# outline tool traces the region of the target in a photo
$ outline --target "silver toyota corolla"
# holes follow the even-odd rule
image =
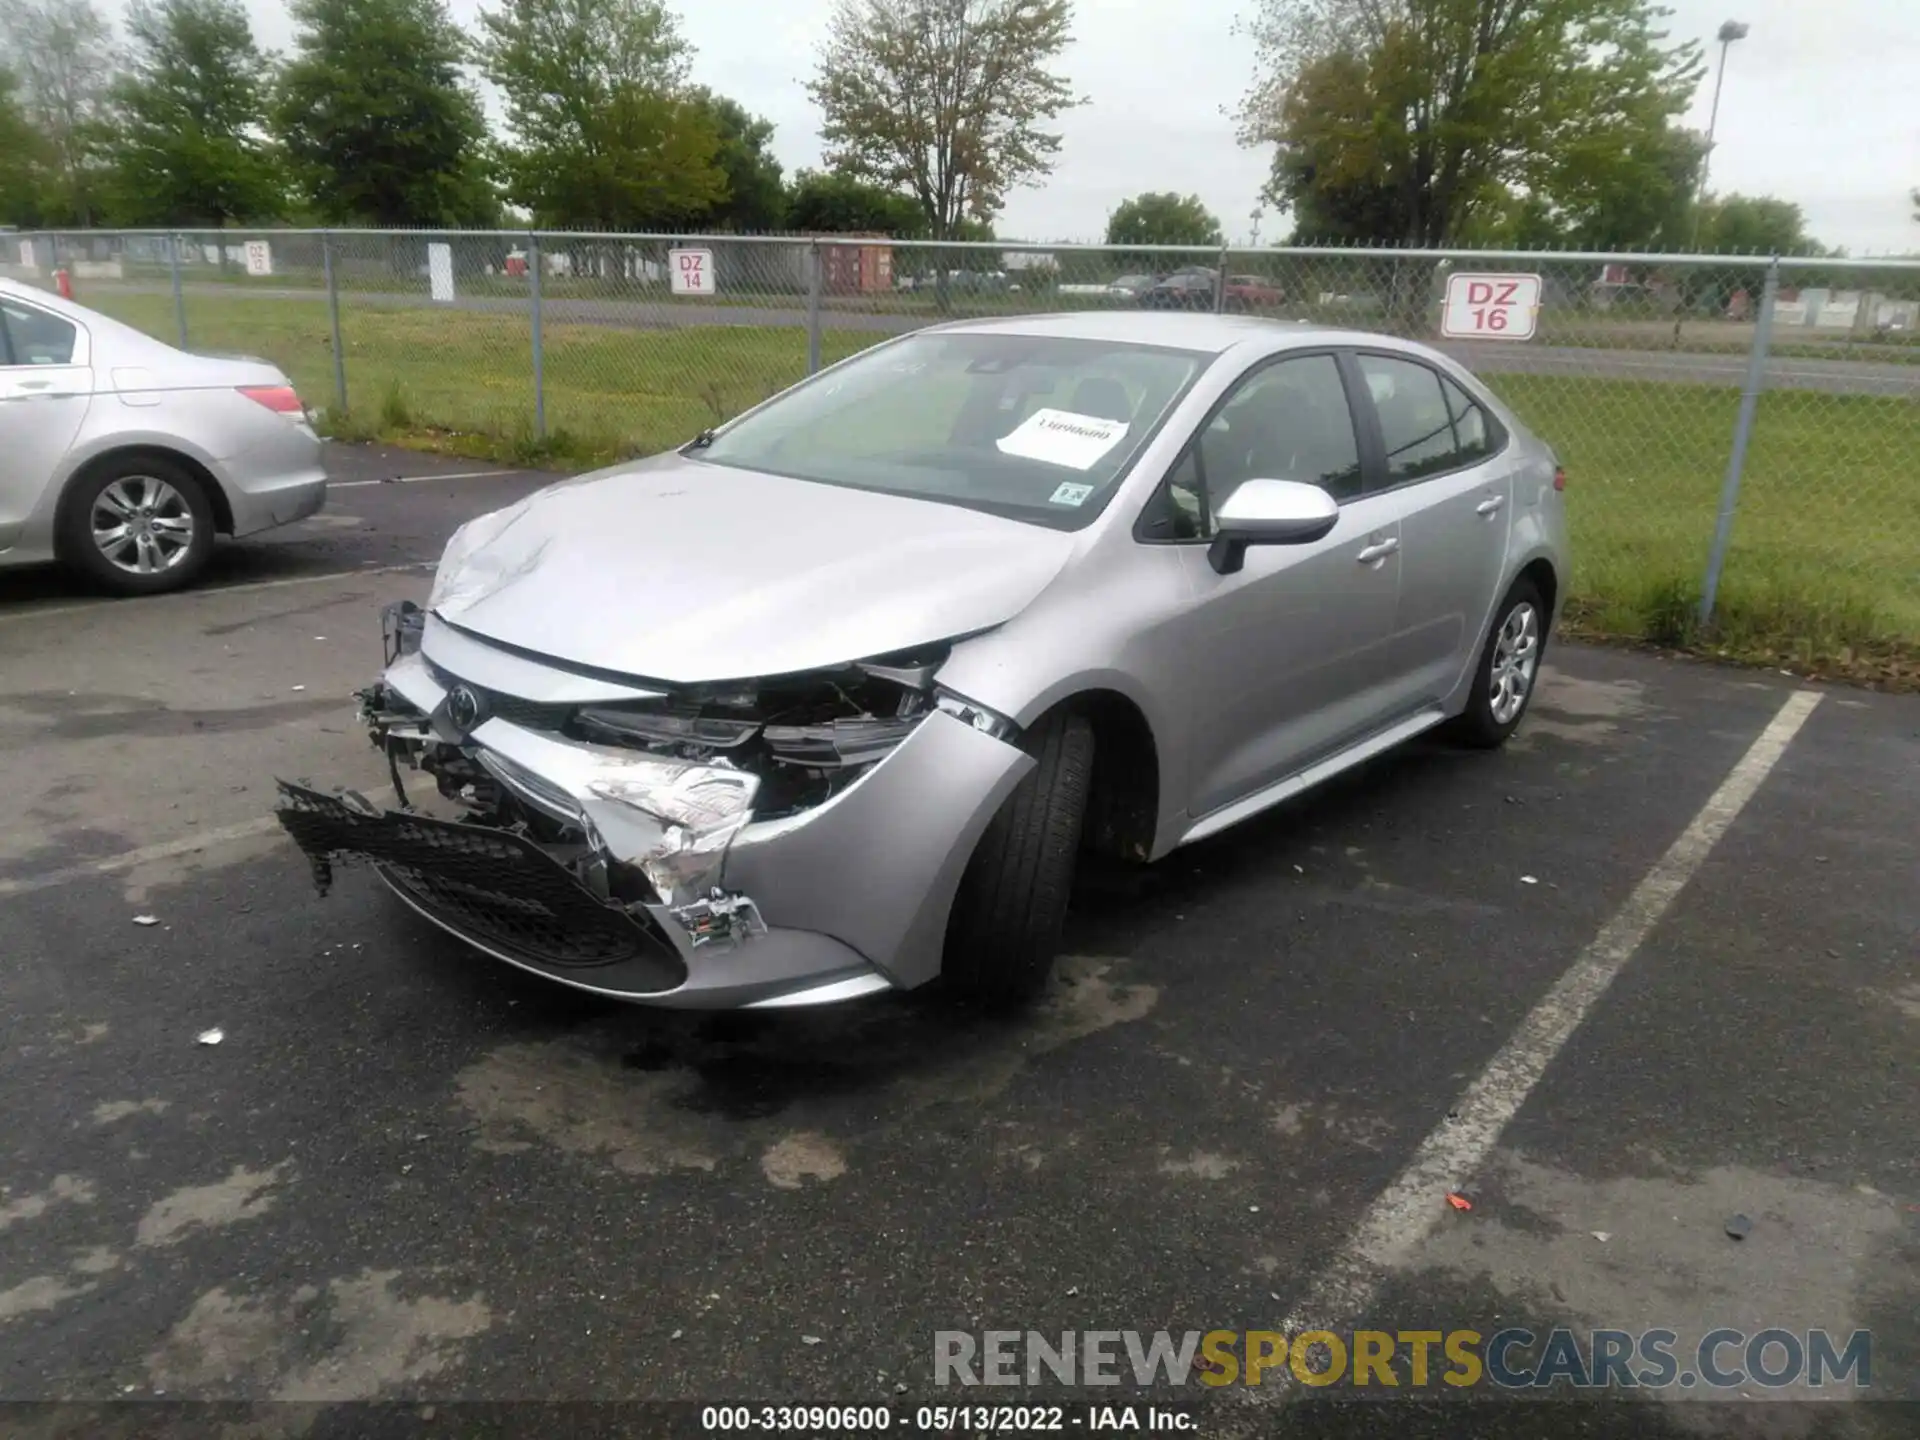
[[[676,1007],[778,1007],[833,1001],[935,981],[993,1002],[1028,998],[1046,982],[1082,849],[1145,862],[1216,833],[1442,722],[1466,744],[1498,745],[1524,715],[1568,574],[1560,473],[1553,453],[1470,375],[1429,348],[1377,336],[1215,316],[1084,314],[936,326],[862,352],[674,452],[560,483],[462,527],[448,543],[426,608],[389,608],[385,676],[362,694],[364,719],[389,760],[399,808],[282,782],[279,814],[326,889],[335,859],[365,858],[409,906],[495,958],[598,994]]]
[[[218,532],[241,536],[307,517],[323,507],[326,485],[319,442],[288,376],[266,361],[188,354],[70,301],[0,278],[0,566],[59,560],[117,594],[147,594],[187,586],[207,564]]]

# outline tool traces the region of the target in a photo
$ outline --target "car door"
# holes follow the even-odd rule
[[[1362,493],[1362,451],[1345,375],[1334,353],[1322,352],[1267,361],[1245,376],[1203,425],[1162,489],[1159,513],[1144,517],[1143,537],[1184,545],[1183,561],[1194,600],[1182,642],[1189,660],[1189,813],[1197,818],[1289,776],[1383,722],[1392,674],[1385,662],[1397,610],[1399,571],[1397,498]],[[1306,545],[1249,545],[1240,571],[1222,576],[1207,561],[1212,512],[1240,482],[1251,479],[1295,479],[1323,485],[1343,501],[1339,519],[1326,537]]]
[[[78,432],[90,400],[91,372],[86,363],[86,333],[65,319],[9,295],[0,295],[0,551],[12,547]]]
[[[1401,577],[1393,652],[1402,674],[1400,700],[1408,707],[1440,701],[1451,693],[1474,662],[1504,574],[1511,522],[1513,478],[1499,423],[1450,376],[1408,355],[1362,352],[1354,357],[1378,431],[1388,483],[1401,498]]]

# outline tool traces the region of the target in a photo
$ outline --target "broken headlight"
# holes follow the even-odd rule
[[[773,759],[783,763],[828,768],[867,765],[882,758],[910,734],[922,716],[914,715],[881,719],[868,717],[836,719],[813,725],[767,725],[763,732],[764,744]]]
[[[933,676],[946,659],[945,645],[808,672],[677,688],[661,699],[581,707],[568,723],[569,734],[592,743],[644,750],[660,757],[727,767],[755,775],[760,782],[755,818],[770,819],[796,814],[824,803],[904,741],[933,708]]]

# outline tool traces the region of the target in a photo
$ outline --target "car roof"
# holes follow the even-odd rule
[[[40,308],[85,326],[90,330],[105,322],[117,330],[125,330],[138,335],[140,331],[86,306],[76,300],[70,300],[22,280],[11,280],[0,274],[0,293],[30,301]]]
[[[1303,322],[1236,315],[1167,311],[1094,311],[1014,316],[951,322],[930,328],[941,332],[1017,335],[1158,345],[1217,355],[1248,342],[1275,344],[1290,348],[1332,344],[1378,344],[1393,348],[1417,348],[1394,337],[1381,334],[1316,326]]]
[[[76,319],[89,318],[92,313],[73,303],[65,300],[56,293],[24,282],[0,276],[0,293],[8,293],[38,305],[47,310]]]

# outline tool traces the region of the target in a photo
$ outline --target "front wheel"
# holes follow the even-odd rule
[[[1452,738],[1474,748],[1494,748],[1504,743],[1518,728],[1532,697],[1547,636],[1548,615],[1542,596],[1532,580],[1522,579],[1512,587],[1499,609],[1475,673],[1466,708],[1450,727]]]
[[[954,994],[993,1006],[1009,1006],[1031,1000],[1044,990],[1059,946],[1087,804],[1094,751],[1094,731],[1085,716],[1063,713],[1052,716],[1027,733],[1022,745],[1037,762],[999,810],[976,847],[956,893],[945,942],[941,979]]]

